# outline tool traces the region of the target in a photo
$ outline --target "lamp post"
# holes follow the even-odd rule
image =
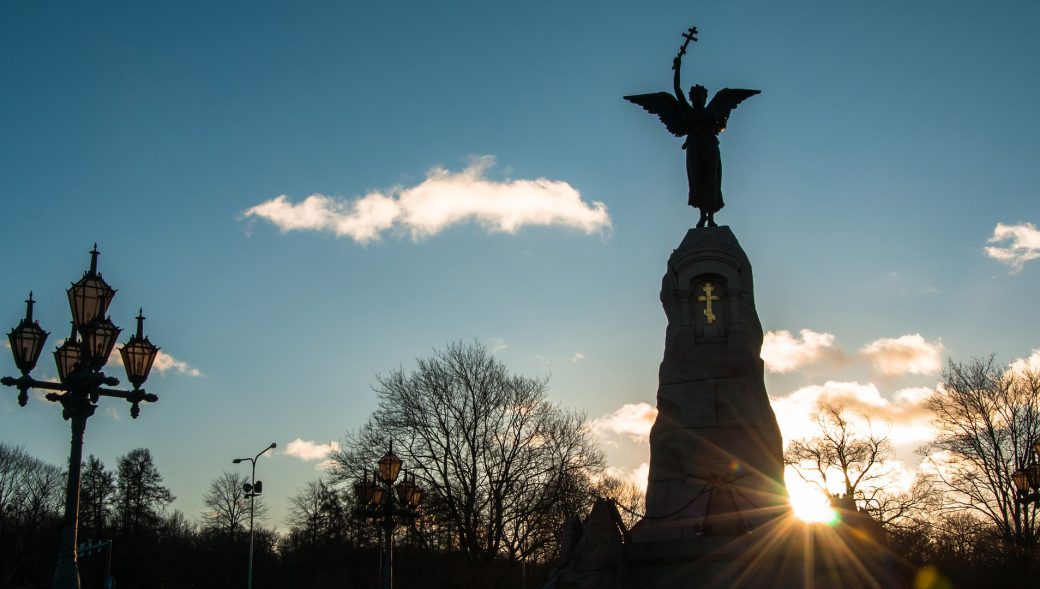
[[[1016,501],[1021,504],[1030,503],[1040,505],[1040,465],[1033,461],[1030,465],[1015,471],[1012,475],[1012,480],[1016,490]],[[1034,450],[1039,457],[1040,455],[1040,439],[1034,443]]]
[[[120,350],[127,377],[134,389],[128,391],[105,388],[119,385],[119,379],[105,375],[101,370],[108,361],[120,331],[106,314],[115,292],[97,271],[98,249],[94,245],[89,270],[67,290],[73,320],[71,336],[53,352],[60,382],[40,381],[31,377],[48,335],[33,318],[34,299],[30,293],[24,318],[8,335],[15,363],[22,375],[17,378],[8,376],[0,379],[3,385],[18,388],[18,405],[27,405],[29,389],[48,389],[45,399],[62,404],[62,417],[71,423],[71,440],[63,527],[59,554],[52,582],[53,589],[80,589],[77,559],[77,543],[82,450],[86,421],[95,411],[100,397],[116,397],[131,402],[131,417],[137,419],[141,402],[156,402],[158,397],[142,389],[159,349],[143,333],[143,312],[138,313],[136,333]]]
[[[392,561],[393,533],[396,526],[403,521],[413,520],[417,515],[423,496],[423,490],[416,485],[414,475],[410,477],[406,472],[400,483],[394,484],[402,470],[402,461],[394,454],[391,441],[388,452],[378,461],[378,469],[370,481],[367,471],[354,488],[358,501],[362,506],[355,511],[356,515],[371,518],[381,529],[380,585],[381,589],[392,589]]]
[[[250,500],[250,537],[248,565],[247,589],[252,589],[253,567],[254,529],[254,505],[255,497],[262,494],[262,481],[255,481],[255,472],[256,462],[259,457],[268,451],[276,447],[276,443],[272,442],[269,446],[251,458],[235,458],[232,462],[236,464],[246,461],[250,462],[252,466],[250,483],[243,484],[243,489]]]

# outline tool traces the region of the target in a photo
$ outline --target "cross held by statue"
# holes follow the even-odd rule
[[[677,59],[681,59],[685,54],[687,50],[688,45],[692,42],[698,41],[696,37],[697,32],[696,27],[691,27],[687,32],[682,34],[682,36],[685,40],[683,44],[680,49]]]
[[[706,282],[702,288],[704,294],[697,297],[697,301],[706,303],[703,312],[707,324],[712,326],[715,322],[716,316],[713,312],[712,301],[719,301],[720,297],[714,294],[714,287],[710,282]]]

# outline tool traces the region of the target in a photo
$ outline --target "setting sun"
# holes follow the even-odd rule
[[[801,480],[797,475],[793,474],[786,479],[789,496],[789,500],[796,517],[808,523],[834,523],[837,517],[836,513],[832,508],[828,497],[818,488]]]

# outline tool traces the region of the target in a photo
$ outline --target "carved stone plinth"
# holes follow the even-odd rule
[[[670,257],[660,296],[668,319],[664,357],[659,369],[658,416],[650,435],[651,454],[645,517],[627,534],[612,507],[599,501],[584,526],[573,524],[561,561],[544,589],[741,589],[805,588],[821,589],[898,588],[904,586],[893,572],[882,530],[850,500],[838,506],[839,517],[833,525],[807,524],[792,516],[783,479],[782,438],[764,386],[761,353],[763,334],[755,306],[751,265],[729,227],[691,229]]]
[[[670,257],[660,296],[668,319],[665,350],[659,373],[658,416],[650,435],[651,457],[645,518],[631,531],[635,542],[744,535],[789,509],[783,479],[782,438],[763,383],[763,364],[760,355],[763,333],[755,306],[751,264],[729,227],[691,229]]]

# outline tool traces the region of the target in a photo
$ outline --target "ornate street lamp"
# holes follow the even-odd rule
[[[232,461],[235,465],[248,460],[252,466],[250,483],[244,483],[243,489],[250,500],[250,539],[248,563],[248,572],[247,589],[252,589],[253,569],[254,534],[254,502],[256,497],[262,494],[262,481],[255,480],[256,462],[261,455],[278,446],[273,441],[269,446],[251,458],[236,458]],[[140,325],[144,318],[139,316],[138,342],[144,349],[154,348],[141,334]],[[151,366],[151,360],[147,361],[147,367]],[[124,351],[124,359],[127,357]]]
[[[353,485],[358,502],[362,506],[355,510],[356,515],[372,519],[380,527],[382,535],[381,554],[380,587],[388,589],[392,588],[392,553],[394,529],[401,523],[413,521],[417,515],[424,493],[415,483],[414,475],[410,476],[406,471],[400,483],[393,485],[401,473],[403,462],[394,454],[391,441],[389,451],[378,461],[378,468],[370,480],[367,471],[363,475],[362,480]]]
[[[75,327],[81,329],[96,318],[104,316],[116,292],[107,283],[97,271],[97,260],[99,253],[96,244],[91,252],[91,261],[89,269],[80,280],[73,284],[67,291],[69,301]]]
[[[387,485],[392,485],[397,478],[403,463],[392,451],[392,443],[391,441],[390,449],[378,462],[380,477]]]
[[[121,398],[131,403],[131,417],[138,418],[140,402],[156,402],[158,397],[142,389],[158,349],[149,343],[143,333],[143,316],[138,316],[138,332],[121,351],[133,389],[128,391],[105,388],[119,385],[119,380],[100,371],[107,362],[120,331],[105,314],[116,291],[109,286],[97,271],[98,250],[96,244],[91,252],[90,268],[67,292],[73,319],[73,328],[69,338],[55,350],[54,355],[60,382],[40,381],[31,377],[48,335],[32,317],[34,301],[30,292],[25,317],[8,335],[15,362],[22,375],[17,378],[8,376],[0,379],[0,384],[17,388],[19,405],[26,406],[28,389],[50,390],[45,399],[62,404],[64,419],[70,421],[72,432],[63,529],[59,554],[51,586],[56,589],[80,589],[77,561],[77,539],[83,438],[87,419],[93,415],[101,396]],[[128,358],[136,359],[132,366]]]
[[[1012,473],[1012,482],[1016,491],[1016,501],[1021,504],[1032,503],[1040,506],[1040,466],[1034,461],[1029,465],[1019,469]],[[1040,455],[1040,439],[1034,445],[1034,450],[1039,457]]]
[[[33,318],[33,307],[35,303],[31,291],[26,302],[26,314],[17,327],[7,334],[16,365],[21,372],[23,378],[28,378],[28,374],[34,369],[43,348],[44,343],[48,335]],[[28,400],[27,389],[20,388],[18,400],[20,406],[25,406]]]
[[[58,371],[59,378],[62,383],[67,383],[68,378],[76,368],[81,358],[81,350],[80,343],[77,339],[77,333],[74,325],[69,338],[57,348],[54,352],[55,361]]]
[[[92,370],[99,370],[107,363],[121,330],[113,323],[109,317],[103,317],[99,316],[84,326],[80,330],[82,337],[82,356],[79,362],[86,363]]]
[[[139,314],[137,318],[137,329],[135,334],[120,351],[129,381],[137,388],[146,380],[155,359],[160,348],[153,345],[143,333],[143,324],[144,320],[143,309],[139,309]]]

